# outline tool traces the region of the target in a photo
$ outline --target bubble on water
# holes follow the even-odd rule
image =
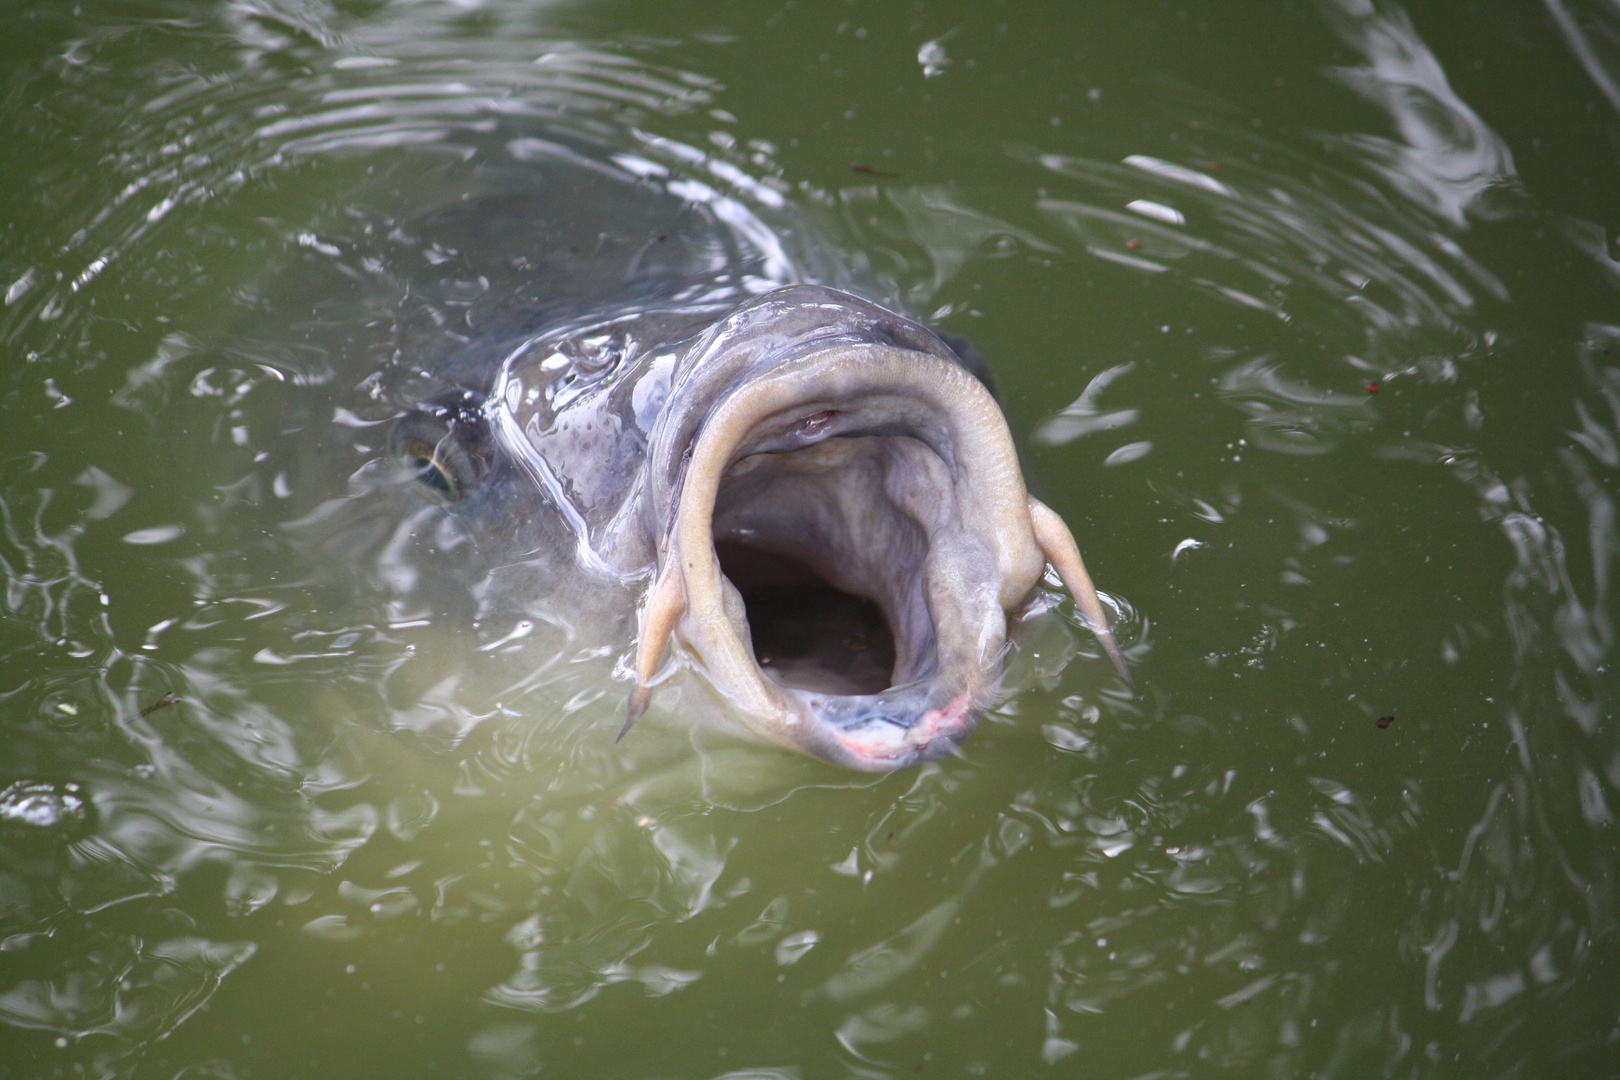
[[[946,38],[938,38],[926,42],[918,49],[917,60],[922,67],[924,76],[929,79],[941,75],[951,63],[943,43]]]
[[[76,782],[21,780],[0,791],[0,824],[60,834],[77,834],[88,827],[91,816],[91,807],[84,789]]]

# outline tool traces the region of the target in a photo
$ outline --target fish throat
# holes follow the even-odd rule
[[[742,604],[756,663],[771,678],[786,688],[838,695],[870,695],[929,677],[938,670],[937,633],[928,595],[931,550],[962,542],[962,529],[948,466],[923,442],[904,435],[851,435],[831,438],[799,450],[749,455],[731,466],[722,480],[712,521],[723,589],[735,589]]]

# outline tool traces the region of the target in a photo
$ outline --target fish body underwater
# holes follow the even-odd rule
[[[531,598],[592,617],[606,641],[617,641],[629,704],[622,739],[671,677],[694,673],[739,728],[851,768],[881,772],[937,757],[960,745],[999,692],[1010,624],[1054,566],[1122,676],[1126,669],[1071,535],[1059,517],[1027,494],[1012,438],[975,350],[865,297],[800,222],[769,227],[743,203],[641,156],[608,151],[580,138],[495,133],[478,143],[482,163],[459,199],[400,222],[379,245],[393,245],[393,293],[388,356],[380,365],[343,370],[390,433],[363,475],[407,516],[401,543],[437,550],[436,562],[479,604],[520,608]]]

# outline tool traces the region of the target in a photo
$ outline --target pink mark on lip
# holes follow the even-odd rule
[[[942,708],[927,710],[911,728],[891,739],[884,739],[846,735],[841,738],[845,746],[853,753],[865,758],[877,760],[890,760],[907,756],[911,751],[924,749],[936,744],[943,738],[958,743],[971,725],[971,694],[964,694]]]
[[[941,709],[928,710],[907,733],[907,740],[915,745],[926,746],[942,736],[955,738],[961,734],[967,725],[971,702],[970,694],[963,694]]]

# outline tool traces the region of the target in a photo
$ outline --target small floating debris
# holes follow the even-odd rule
[[[897,178],[900,174],[896,172],[885,170],[860,162],[851,162],[850,171],[861,174],[889,178]]]
[[[164,694],[155,701],[124,720],[125,723],[144,718],[164,708],[174,705],[178,700],[177,695],[171,691]]]
[[[917,61],[922,67],[925,79],[940,76],[951,63],[943,43],[948,38],[953,35],[955,31],[942,37],[925,42],[918,50]]]
[[[1173,562],[1185,553],[1194,550],[1208,546],[1207,544],[1194,538],[1186,538],[1179,542],[1173,550],[1171,554],[1171,558]]]
[[[169,524],[140,529],[131,532],[122,537],[125,543],[141,546],[157,545],[173,541],[186,533],[184,527],[177,524]]]
[[[1380,388],[1380,384],[1376,382],[1372,382],[1367,385],[1366,389],[1369,394],[1375,394],[1379,392]]]
[[[1380,729],[1388,729],[1395,719],[1393,715],[1378,718],[1375,722],[1376,726]]]

